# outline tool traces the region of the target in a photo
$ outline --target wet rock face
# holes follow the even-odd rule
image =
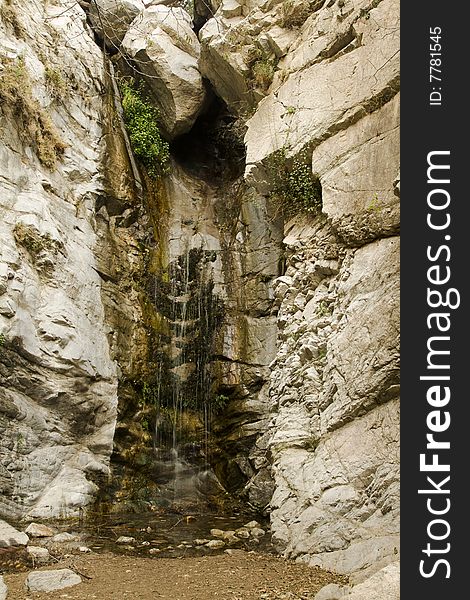
[[[94,207],[100,188],[99,176],[103,150],[100,125],[102,106],[100,94],[104,81],[102,56],[85,27],[85,14],[77,3],[64,13],[62,3],[44,7],[35,2],[26,2],[15,14],[25,34],[17,39],[10,23],[2,22],[1,58],[10,76],[9,84],[23,99],[22,110],[15,116],[15,108],[8,99],[8,90],[3,87],[1,152],[2,162],[0,277],[0,330],[2,334],[0,349],[0,424],[2,441],[0,451],[0,511],[10,516],[72,514],[90,501],[97,487],[89,479],[94,474],[107,472],[116,416],[117,372],[110,356],[94,250],[96,242]],[[47,146],[51,138],[24,136],[22,126],[34,127],[36,117],[60,140],[64,152],[53,155],[58,146]]]
[[[321,187],[322,215],[296,218],[285,226],[286,272],[275,281],[274,292],[279,332],[276,356],[272,362],[268,396],[272,414],[268,433],[257,438],[270,452],[275,486],[271,504],[273,533],[279,549],[288,555],[344,573],[361,573],[361,577],[394,560],[398,551],[398,272],[399,225],[398,118],[399,94],[398,25],[399,11],[395,0],[377,2],[313,3],[222,3],[215,16],[200,30],[202,71],[231,109],[241,114],[252,108],[245,140],[247,150],[245,180],[267,196],[278,179],[271,160],[280,154],[288,160],[299,158],[308,162]]]

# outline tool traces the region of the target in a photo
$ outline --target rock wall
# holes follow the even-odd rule
[[[140,74],[154,94],[175,159],[171,176],[156,186],[145,179],[143,191],[122,132],[107,65],[93,40],[84,12],[75,1],[44,5],[29,0],[26,9],[6,0],[2,4],[1,80],[3,146],[0,294],[0,346],[2,422],[5,432],[1,450],[2,512],[18,515],[72,513],[89,502],[97,487],[91,481],[107,474],[116,418],[118,383],[120,412],[114,449],[123,461],[135,438],[152,448],[152,435],[144,436],[135,384],[154,382],[156,348],[167,352],[176,381],[191,382],[191,335],[201,336],[200,316],[182,330],[180,309],[191,304],[192,281],[203,279],[212,299],[223,304],[223,316],[211,330],[203,367],[210,394],[229,403],[212,422],[216,442],[212,451],[216,473],[232,492],[243,490],[252,504],[271,509],[272,528],[279,550],[289,556],[361,578],[396,559],[398,548],[398,309],[399,211],[398,199],[399,15],[398,0],[264,0],[214,2],[208,11],[196,5],[198,40],[191,28],[191,20],[181,8],[137,2],[100,2],[102,21],[91,11],[90,24],[123,66]],[[279,212],[272,202],[280,176],[300,160],[315,179],[322,210],[287,218],[281,234]],[[245,127],[246,171],[227,165]],[[216,118],[226,125],[213,128]]]
[[[251,114],[245,139],[247,153],[245,179],[266,195],[275,187],[274,157],[309,160],[322,188],[322,215],[315,217],[296,217],[285,226],[286,271],[275,284],[279,331],[278,352],[271,366],[269,395],[273,416],[266,439],[276,486],[271,505],[272,528],[279,549],[286,555],[360,578],[397,557],[398,545],[398,323],[399,207],[398,203],[399,9],[396,0],[344,2],[223,2],[216,14],[201,30],[201,70],[230,107],[240,115]]]
[[[0,328],[1,332],[0,363],[1,388],[0,513],[15,517],[71,515],[91,501],[96,489],[89,476],[107,472],[116,418],[117,371],[109,350],[96,258],[95,202],[101,188],[100,176],[103,151],[101,122],[103,113],[101,94],[104,88],[103,58],[85,26],[85,15],[79,6],[29,0],[20,4],[2,2],[0,93],[2,97],[1,121],[0,280]]]

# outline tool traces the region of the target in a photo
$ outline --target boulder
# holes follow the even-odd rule
[[[21,546],[26,546],[29,540],[29,538],[27,534],[19,531],[4,521],[0,519],[0,548],[7,548]]]
[[[372,598],[375,600],[399,600],[400,596],[400,567],[398,562],[394,562],[376,573],[363,582],[355,586],[345,598],[345,600],[369,600]]]
[[[26,586],[29,592],[50,592],[74,586],[82,582],[81,577],[69,569],[59,569],[61,570],[39,571],[35,571],[28,574],[26,581]]]
[[[341,586],[337,584],[328,584],[322,588],[315,596],[315,600],[342,600],[348,592],[348,588]]]
[[[50,537],[54,536],[55,532],[54,530],[47,526],[39,523],[32,522],[28,526],[25,531],[30,537],[39,538],[46,537]]]
[[[192,30],[192,21],[188,13],[179,7],[169,7],[158,5],[149,7],[133,22],[122,43],[122,48],[127,57],[135,63],[147,82],[160,112],[161,122],[166,138],[172,139],[190,130],[203,107],[206,94],[198,64],[200,49],[199,41]]]
[[[102,39],[103,37],[107,46],[111,51],[117,51],[131,23],[145,7],[145,3],[140,0],[97,0],[92,2],[90,6],[89,17],[93,28]]]

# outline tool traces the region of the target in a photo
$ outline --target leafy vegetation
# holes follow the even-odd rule
[[[290,218],[300,213],[318,214],[321,210],[322,202],[321,186],[318,178],[313,174],[305,156],[298,156],[288,161],[285,146],[272,155],[268,162],[268,173],[273,183],[271,198],[283,213],[286,218]]]
[[[265,92],[267,91],[271,84],[277,67],[278,59],[273,55],[268,54],[265,50],[256,46],[252,46],[249,50],[248,54],[247,63],[250,70],[250,78],[256,88],[260,89]]]
[[[124,119],[133,151],[136,156],[145,167],[150,177],[156,179],[169,172],[169,144],[162,138],[158,124],[159,116],[158,109],[146,99],[141,85],[137,87],[133,80],[121,82],[120,87],[122,95],[122,105],[124,113]]]
[[[281,6],[281,26],[290,29],[301,27],[307,19],[312,13],[312,2],[308,1],[297,2],[294,0],[284,0]]]
[[[62,141],[50,117],[33,95],[30,76],[22,57],[4,64],[3,69],[0,73],[0,103],[4,112],[9,112],[12,118],[16,121],[22,141],[27,144],[32,144],[41,163],[48,168],[54,169],[58,160],[62,158],[66,146]]]

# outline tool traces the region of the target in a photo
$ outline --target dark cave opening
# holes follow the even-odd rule
[[[212,100],[205,111],[198,118],[191,131],[174,140],[171,145],[171,153],[177,161],[186,171],[211,183],[218,184],[236,179],[244,173],[246,153],[243,138],[245,131],[244,124],[237,117],[230,113],[224,102],[214,95]]]

